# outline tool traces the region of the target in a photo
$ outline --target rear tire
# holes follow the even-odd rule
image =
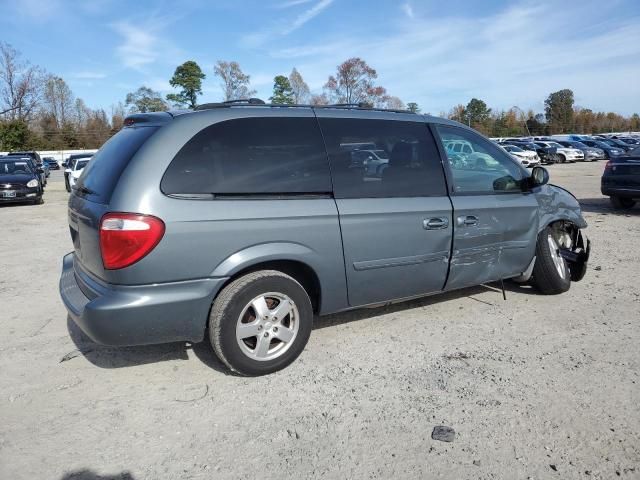
[[[571,273],[566,261],[559,253],[559,245],[556,239],[552,228],[547,227],[538,234],[536,249],[536,260],[534,266],[531,282],[536,289],[541,293],[547,295],[553,295],[563,293],[569,290],[571,283]]]
[[[633,208],[637,202],[633,199],[624,197],[611,196],[610,201],[612,205],[615,209],[625,210]]]
[[[210,341],[217,356],[223,362],[233,371],[241,375],[254,376],[269,374],[282,369],[290,364],[300,355],[308,341],[313,323],[313,311],[311,301],[305,289],[293,278],[281,272],[273,270],[263,270],[247,274],[235,280],[225,287],[213,303],[209,318],[209,331]]]
[[[65,176],[65,187],[67,192],[71,192],[71,189],[69,181],[68,176]]]

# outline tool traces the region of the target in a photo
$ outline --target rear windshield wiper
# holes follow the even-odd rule
[[[74,190],[75,190],[78,192],[88,195],[92,195],[97,193],[92,190],[84,186],[79,186],[81,187],[74,186]]]

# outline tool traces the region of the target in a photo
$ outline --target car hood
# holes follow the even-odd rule
[[[31,180],[37,178],[33,175],[29,174],[19,174],[15,175],[11,174],[2,174],[0,177],[0,185],[7,184],[25,184]]]
[[[532,158],[536,156],[537,154],[536,152],[530,151],[524,151],[520,152],[509,152],[516,156],[518,156],[524,158]]]

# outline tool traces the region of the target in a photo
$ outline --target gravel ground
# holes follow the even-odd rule
[[[247,379],[228,375],[207,344],[177,344],[121,349],[93,345],[70,324],[56,290],[62,255],[72,249],[66,221],[66,197],[60,172],[53,172],[43,205],[0,207],[0,401],[0,479],[79,479],[392,478],[510,479],[541,478],[640,478],[640,392],[638,387],[640,299],[640,208],[616,214],[598,191],[603,163],[550,166],[552,181],[572,190],[583,204],[594,249],[586,278],[559,297],[543,297],[526,288],[509,285],[506,302],[494,287],[479,287],[384,308],[362,310],[319,319],[305,352],[290,368],[271,376]],[[436,425],[454,428],[455,439],[448,443],[430,438]]]

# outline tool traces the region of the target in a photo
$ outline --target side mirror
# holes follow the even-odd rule
[[[40,173],[44,173],[44,169],[39,167],[38,169],[37,167],[37,172]]]
[[[547,184],[549,180],[549,173],[544,167],[536,166],[532,168],[530,180],[531,178],[531,185],[535,187],[535,186],[539,186]]]

